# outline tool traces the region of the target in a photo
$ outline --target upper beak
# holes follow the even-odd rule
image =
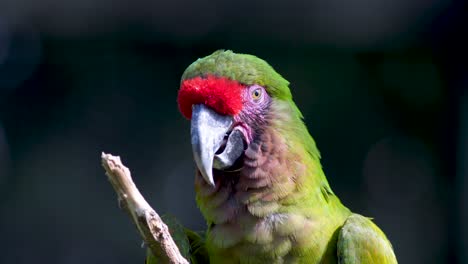
[[[191,140],[194,159],[199,170],[204,179],[211,185],[216,186],[213,178],[213,161],[216,153],[223,143],[223,140],[231,128],[234,121],[232,117],[220,115],[211,109],[202,104],[197,104],[192,107],[191,132]]]

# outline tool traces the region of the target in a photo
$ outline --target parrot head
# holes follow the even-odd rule
[[[244,152],[254,140],[260,136],[265,128],[274,117],[274,113],[270,108],[276,102],[283,102],[290,106],[292,115],[302,125],[302,116],[292,101],[292,97],[286,80],[277,73],[263,60],[251,55],[234,53],[230,51],[216,51],[216,52],[191,64],[185,71],[182,77],[178,98],[179,109],[183,116],[191,121],[191,140],[194,159],[200,173],[208,184],[215,186],[217,181],[213,176],[213,170],[226,171],[235,171],[242,168]]]
[[[211,185],[215,185],[212,170],[236,170],[241,164],[241,158],[246,148],[260,128],[271,99],[262,86],[256,85],[247,86],[226,78],[213,76],[197,77],[183,82],[179,97],[181,110],[187,118],[191,118],[191,137],[194,159],[203,178]]]

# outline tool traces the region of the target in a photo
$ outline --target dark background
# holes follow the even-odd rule
[[[144,254],[137,231],[124,213],[118,209],[115,195],[100,166],[100,151],[120,155],[131,169],[137,184],[153,206],[161,213],[171,213],[192,229],[204,229],[204,223],[194,202],[193,169],[189,139],[189,123],[177,112],[176,97],[181,74],[190,63],[221,48],[256,55],[266,60],[290,82],[296,102],[305,115],[305,120],[322,153],[324,169],[333,189],[346,205],[354,211],[373,217],[392,242],[400,263],[468,263],[468,193],[468,75],[467,6],[463,1],[425,0],[230,1],[84,0],[0,0],[0,263],[143,263]]]

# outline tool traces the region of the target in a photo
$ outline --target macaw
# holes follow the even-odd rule
[[[330,187],[320,164],[320,154],[314,141],[303,121],[303,116],[293,100],[288,81],[275,71],[267,62],[252,55],[242,54],[221,50],[195,61],[183,73],[177,101],[181,114],[190,121],[192,153],[196,167],[194,183],[197,204],[207,224],[207,231],[202,235],[189,231],[185,232],[192,248],[187,254],[193,253],[190,258],[193,263],[340,263],[344,264],[365,263],[397,263],[391,243],[371,219],[352,212],[342,204]]]

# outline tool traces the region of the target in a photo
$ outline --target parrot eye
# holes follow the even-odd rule
[[[261,98],[262,100],[263,94],[263,88],[257,86],[253,86],[255,87],[252,87],[251,92],[251,98],[256,102],[260,101]]]

